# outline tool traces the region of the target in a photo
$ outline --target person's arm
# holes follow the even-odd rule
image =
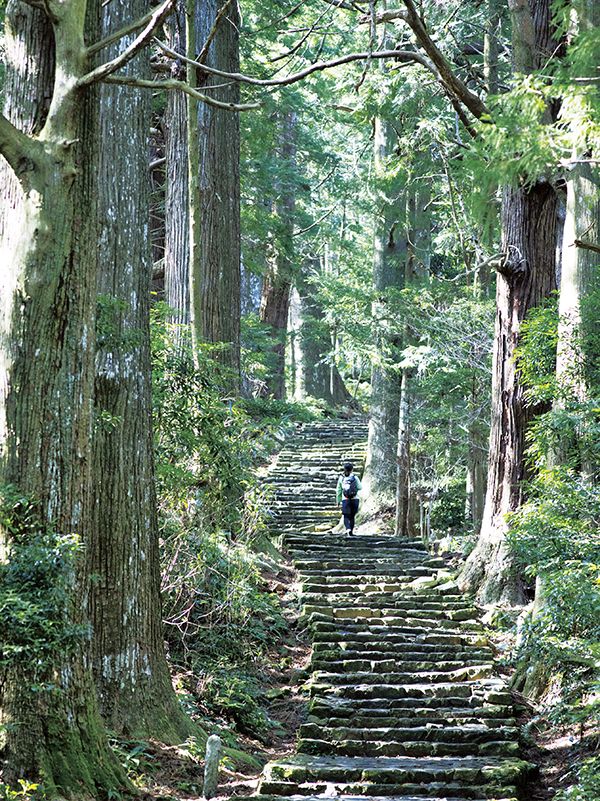
[[[342,477],[340,476],[339,475],[336,490],[336,503],[337,505],[341,504],[342,500]]]
[[[357,486],[357,490],[361,490],[362,489],[362,485],[360,479],[355,475],[356,484]]]

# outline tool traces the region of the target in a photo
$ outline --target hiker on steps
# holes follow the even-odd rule
[[[344,465],[344,473],[339,476],[336,491],[336,501],[339,506],[341,504],[344,521],[344,525],[348,536],[353,535],[354,522],[359,506],[359,499],[356,494],[362,487],[360,480],[353,474],[353,464],[347,461]]]

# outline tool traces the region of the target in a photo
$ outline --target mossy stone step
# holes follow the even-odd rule
[[[394,741],[360,740],[347,739],[339,742],[324,740],[303,739],[298,742],[297,752],[315,755],[340,755],[358,757],[468,757],[492,756],[499,757],[518,757],[520,749],[518,743],[504,740],[481,743],[475,742],[447,742],[415,740]]]
[[[436,782],[441,790],[444,784],[466,789],[479,787],[480,793],[485,785],[490,785],[499,791],[496,797],[505,797],[506,793],[500,791],[508,786],[514,787],[525,782],[532,769],[531,764],[516,758],[490,757],[380,757],[315,756],[307,754],[298,754],[292,757],[270,763],[265,767],[263,780],[259,789],[261,793],[273,791],[285,795],[295,787],[302,792],[303,785],[307,790],[316,783],[331,783],[336,786],[332,796],[348,792],[398,795],[406,785],[426,785]],[[280,792],[287,788],[288,792]]]
[[[354,659],[332,661],[324,660],[313,657],[311,661],[311,667],[313,671],[318,671],[321,675],[334,674],[349,674],[356,675],[368,672],[376,674],[389,673],[393,668],[401,674],[409,673],[416,676],[425,673],[437,672],[444,675],[452,674],[465,669],[465,661],[401,661],[385,659],[378,660]],[[471,667],[487,670],[488,676],[493,670],[493,664],[481,661],[477,663],[470,662]]]
[[[438,717],[442,719],[451,716],[458,716],[462,713],[466,716],[476,716],[481,719],[486,717],[493,718],[512,717],[514,713],[514,704],[501,704],[491,702],[481,693],[473,695],[416,698],[407,697],[393,698],[366,698],[356,702],[351,699],[340,697],[314,697],[309,704],[309,718],[314,717],[334,719],[347,719],[355,715],[409,715]]]
[[[378,715],[372,714],[373,710],[367,710],[362,715],[358,710],[349,718],[321,717],[316,714],[310,714],[307,719],[307,724],[315,723],[322,729],[332,728],[337,729],[346,727],[357,728],[363,730],[400,727],[405,728],[419,727],[445,723],[452,726],[457,725],[484,725],[491,729],[516,726],[516,719],[512,717],[488,717],[474,714],[473,710],[457,710],[447,707],[443,707],[437,710],[417,709],[414,717],[405,717]],[[403,710],[403,714],[407,714],[412,710]]]
[[[320,656],[337,658],[342,657],[352,658],[355,654],[368,659],[370,654],[388,656],[391,651],[396,655],[407,661],[418,660],[425,658],[432,660],[436,658],[448,659],[485,661],[491,662],[493,658],[493,650],[488,647],[473,647],[466,649],[454,645],[438,646],[412,641],[397,643],[387,643],[382,640],[377,640],[371,643],[368,650],[364,648],[363,643],[353,643],[349,631],[348,638],[329,644],[325,642],[313,642],[313,653]]]
[[[520,731],[515,727],[504,726],[500,728],[490,728],[480,723],[468,724],[462,721],[459,726],[448,724],[442,718],[434,723],[430,722],[426,725],[406,727],[390,727],[368,728],[349,726],[328,727],[313,723],[305,723],[300,726],[299,735],[300,739],[316,739],[342,742],[346,740],[375,740],[379,742],[395,742],[423,740],[435,742],[473,742],[477,743],[504,740],[517,741]]]
[[[312,682],[316,684],[328,683],[334,687],[361,684],[372,684],[401,685],[425,683],[435,683],[455,681],[459,682],[490,677],[493,672],[493,665],[483,663],[476,665],[462,665],[457,669],[445,672],[439,670],[427,671],[399,671],[389,672],[381,671],[375,672],[371,670],[360,672],[333,672],[317,670],[313,673]]]

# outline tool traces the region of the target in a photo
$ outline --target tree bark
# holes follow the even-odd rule
[[[486,499],[480,536],[476,547],[467,560],[461,575],[463,586],[476,589],[480,602],[503,602],[520,605],[526,601],[523,584],[505,542],[508,525],[505,515],[517,509],[523,499],[523,484],[529,477],[525,457],[527,426],[534,417],[548,409],[524,404],[524,391],[514,359],[522,322],[528,310],[542,303],[556,287],[556,252],[558,209],[558,199],[554,186],[541,179],[530,187],[504,187],[502,203],[502,248],[508,257],[497,277],[497,310],[492,379],[492,414],[489,445],[489,466]],[[525,74],[536,68],[552,53],[558,53],[551,21],[549,0],[510,0],[509,5],[513,27],[514,70]],[[550,121],[554,110],[546,108],[546,118]]]
[[[174,340],[182,344],[189,342],[190,306],[190,204],[188,158],[188,105],[185,95],[181,92],[171,91],[168,95],[164,118],[166,144],[165,237],[165,301],[174,311],[170,319],[175,327],[173,333]],[[179,0],[169,21],[169,42],[171,49],[186,56],[186,27],[184,2]],[[173,78],[183,81],[186,77],[186,68],[179,62],[173,62],[171,70]]]
[[[275,238],[276,244],[268,258],[263,281],[259,314],[261,322],[271,326],[274,343],[272,349],[276,359],[276,364],[268,390],[275,398],[284,399],[286,394],[285,379],[285,361],[286,339],[290,298],[293,282],[293,230],[295,210],[295,190],[293,178],[283,178],[276,190],[275,211],[280,223]],[[297,122],[297,115],[293,112],[282,112],[279,122],[279,158],[282,175],[289,175],[293,172],[296,150],[295,142]]]
[[[199,317],[201,326],[195,330],[198,338],[210,343],[224,343],[228,346],[214,355],[231,371],[231,388],[235,390],[240,386],[240,179],[239,175],[240,145],[239,119],[236,113],[199,103],[197,111],[199,154],[198,186],[200,209],[198,240],[200,273],[192,273],[192,302],[200,305]],[[203,49],[208,40],[221,5],[214,0],[196,6],[196,51],[208,66],[228,72],[239,72],[239,40],[240,18],[237,0],[230,1],[204,56]],[[212,91],[209,87],[223,84],[222,79],[198,72],[198,88],[222,102],[239,103],[239,84],[232,84]]]
[[[514,568],[513,559],[506,548],[507,514],[517,509],[523,499],[523,484],[529,477],[525,456],[527,427],[530,421],[545,409],[524,403],[524,389],[513,357],[519,340],[520,327],[528,310],[537,306],[556,289],[555,268],[555,253],[557,210],[557,196],[553,187],[545,181],[539,181],[529,189],[504,187],[502,215],[503,249],[510,257],[497,278],[497,305],[492,384],[492,414],[489,447],[490,459],[485,507],[480,536],[476,547],[469,557],[461,575],[462,585],[477,588],[479,600],[484,603],[502,601],[515,605],[525,602],[524,588]]]
[[[93,630],[93,669],[99,708],[109,730],[134,737],[152,737],[165,742],[181,742],[194,728],[181,708],[174,693],[165,656],[161,604],[157,508],[154,473],[149,317],[151,269],[149,230],[149,182],[147,148],[150,131],[150,95],[130,87],[101,86],[101,138],[99,199],[101,226],[100,231],[98,294],[109,299],[110,332],[100,340],[96,360],[95,409],[98,422],[94,439],[93,457],[95,481],[94,536],[90,549],[93,573],[98,576],[90,591],[90,618]],[[102,39],[148,12],[148,0],[131,0],[126,6],[111,4],[103,8]],[[146,50],[126,67],[124,71],[142,77],[149,75],[149,57]],[[104,58],[116,58],[130,42],[126,38],[106,49]]]
[[[94,365],[94,318],[98,248],[97,225],[98,103],[95,89],[77,90],[75,82],[85,68],[84,47],[85,2],[71,0],[60,4],[51,2],[52,27],[43,13],[12,2],[7,16],[7,51],[6,114],[15,113],[16,129],[2,116],[0,127],[0,149],[17,177],[3,201],[3,225],[0,255],[2,274],[0,320],[0,483],[11,485],[33,504],[39,537],[71,537],[81,545],[68,572],[68,602],[63,612],[63,623],[71,627],[87,626],[86,603],[92,569],[89,538],[93,499],[90,451]],[[73,651],[56,646],[51,662],[39,662],[36,654],[29,660],[4,662],[0,687],[2,735],[2,780],[12,785],[20,778],[35,781],[42,777],[46,794],[92,797],[129,788],[124,772],[108,745],[98,713],[90,669],[91,657],[88,638],[83,637]],[[23,68],[26,60],[33,68],[40,63],[40,82],[31,84]],[[2,532],[5,555],[12,553],[14,530]],[[17,521],[21,546],[28,544],[26,522]],[[35,140],[19,132],[20,128],[35,132],[43,125]],[[56,64],[54,86],[50,79],[49,64]],[[88,35],[95,41],[96,29],[89,28]],[[30,103],[17,104],[28,93]],[[52,98],[49,107],[44,108],[44,98]]]
[[[397,474],[396,454],[398,439],[398,415],[401,377],[382,362],[373,366],[371,374],[371,413],[367,455],[364,482],[368,495],[387,497],[394,500]],[[375,223],[373,258],[373,284],[375,291],[381,293],[381,300],[375,303],[374,316],[380,320],[376,346],[384,357],[401,345],[400,337],[392,338],[386,330],[387,309],[384,294],[389,287],[403,287],[405,282],[405,268],[406,246],[397,226],[398,210],[386,192],[382,190],[379,197],[380,206]],[[375,128],[375,173],[382,177],[393,143],[393,131],[385,121],[377,117]]]

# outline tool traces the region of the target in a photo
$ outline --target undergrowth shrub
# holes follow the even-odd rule
[[[258,482],[253,469],[279,448],[287,430],[299,420],[314,419],[314,412],[298,405],[270,399],[231,397],[228,376],[209,352],[209,346],[201,348],[193,359],[190,349],[173,344],[172,330],[167,322],[168,308],[159,304],[153,315],[153,364],[156,465],[162,556],[162,586],[170,661],[178,674],[191,711],[198,716],[222,716],[235,723],[239,730],[262,737],[270,724],[262,708],[256,665],[286,627],[277,598],[266,591],[253,545],[266,534],[271,501],[271,493]]]
[[[583,324],[575,328],[565,319],[562,346],[569,354],[568,366],[558,379],[555,373],[557,345],[560,328],[556,303],[552,303],[532,313],[522,329],[522,341],[517,356],[517,364],[527,388],[526,396],[530,404],[554,404],[547,414],[537,416],[530,428],[528,457],[536,477],[526,491],[528,500],[510,518],[509,546],[516,555],[526,576],[536,580],[536,603],[522,630],[517,657],[522,665],[543,665],[554,690],[547,703],[546,716],[553,722],[578,728],[582,737],[587,726],[600,726],[600,488],[597,482],[600,435],[597,370],[593,364],[598,354],[598,338],[595,332],[597,312],[582,306]],[[574,789],[560,798],[593,798]]]
[[[70,592],[74,561],[80,545],[74,535],[59,533],[51,523],[42,523],[36,501],[22,494],[12,485],[5,485],[0,488],[0,527],[6,535],[8,543],[8,553],[0,565],[0,667],[18,664],[25,666],[33,681],[40,681],[55,661],[56,652],[71,653],[79,646],[87,631],[86,627],[73,623],[69,612]]]

